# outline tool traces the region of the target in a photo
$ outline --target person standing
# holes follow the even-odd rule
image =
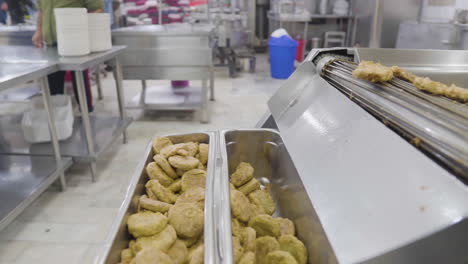
[[[31,1],[25,0],[3,0],[7,3],[8,9],[9,14],[11,19],[11,23],[14,25],[17,24],[21,24],[25,23],[25,18],[28,14],[27,6],[33,7]]]
[[[8,5],[6,1],[4,0],[0,0],[0,24],[6,24],[7,22],[7,15]]]
[[[54,8],[86,8],[90,12],[102,12],[103,8],[103,0],[38,0],[37,4],[38,8],[36,33],[32,37],[33,44],[38,48],[43,48],[44,42],[49,46],[57,46],[57,36],[54,12]],[[63,94],[64,92],[65,71],[59,71],[48,76],[49,87],[52,95],[57,94]],[[85,70],[83,74],[85,85],[86,95],[89,113],[93,111],[91,91],[91,85],[89,77],[89,70]],[[77,94],[77,88],[75,75],[73,73],[73,85],[76,96]]]

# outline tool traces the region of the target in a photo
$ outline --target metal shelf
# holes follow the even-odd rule
[[[141,97],[142,93],[138,93],[127,106],[128,109],[160,110],[182,110],[180,111],[189,110],[187,111],[202,109],[202,87],[194,87],[178,88],[174,89],[168,86],[152,86],[146,88],[145,99],[143,103]]]
[[[84,131],[83,124],[81,117],[75,117],[75,119],[72,136],[68,139],[60,142],[60,148],[62,156],[71,157],[77,161],[88,161],[92,162],[96,161],[98,156],[104,151],[122,134],[132,121],[132,117],[122,120],[118,117],[102,116],[90,116],[91,129],[94,140],[95,155],[90,155],[86,147],[86,139]],[[0,117],[0,154],[42,155],[53,155],[53,146],[49,143],[30,144],[24,138],[21,126],[22,114],[5,116]]]
[[[57,168],[57,163],[53,156],[35,156],[13,155],[0,155],[0,231],[12,221],[59,177],[59,175],[69,167],[72,163],[70,158],[62,158],[61,167]]]
[[[13,87],[27,82],[36,80],[51,73],[56,71],[57,67],[55,64],[46,62],[26,63],[12,61],[4,62],[0,56],[0,90],[5,90]],[[2,54],[4,47],[0,48]]]
[[[347,19],[354,18],[354,16],[352,15],[342,15],[326,14],[324,15],[320,14],[313,14],[309,17],[312,19]]]

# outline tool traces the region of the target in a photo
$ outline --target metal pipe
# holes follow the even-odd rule
[[[422,16],[423,8],[424,0],[419,0],[419,6],[418,13],[417,22],[420,24],[422,21]]]
[[[85,87],[83,75],[83,71],[76,71],[74,72],[77,85],[77,89],[80,107],[82,117],[82,121],[85,132],[85,136],[89,154],[91,157],[95,157],[94,140],[92,135],[91,126],[88,108],[87,99],[85,95]],[[96,179],[95,170],[91,169],[92,180],[94,183]],[[94,163],[96,162],[91,162]]]
[[[157,2],[158,8],[158,19],[159,25],[162,25],[162,0],[158,0]]]
[[[210,78],[210,99],[211,101],[215,101],[215,97],[214,82],[214,66],[210,66],[209,70],[210,74],[209,72]]]
[[[118,106],[120,117],[122,121],[125,121],[126,117],[126,112],[124,108],[124,102],[125,104],[123,89],[123,84],[122,86],[123,81],[122,70],[121,65],[117,57],[114,60],[115,64],[114,71],[114,78],[116,83],[116,87],[118,100]],[[127,143],[126,129],[124,129],[123,134],[123,144]]]
[[[98,100],[103,100],[102,83],[101,84],[100,69],[100,65],[97,66],[96,77],[96,82],[98,94]]]
[[[64,168],[62,165],[62,161],[59,142],[55,124],[54,112],[51,105],[51,101],[50,90],[48,82],[47,77],[43,77],[40,81],[41,91],[42,89],[43,100],[44,106],[47,114],[48,120],[49,129],[51,137],[52,144],[53,146],[55,159],[57,164],[57,168],[60,172],[60,181],[61,187],[63,191],[66,189],[66,185],[64,173]]]
[[[208,82],[207,78],[204,78],[202,81],[202,95],[201,93],[202,98],[201,115],[201,122],[204,123],[209,123],[210,119],[209,121],[208,104]]]
[[[141,81],[142,85],[142,89],[140,99],[140,106],[144,107],[146,100],[146,92],[147,84],[146,80],[143,80]]]
[[[375,0],[375,6],[372,24],[371,29],[370,42],[369,46],[372,48],[379,48],[381,45],[381,38],[382,28],[383,16],[382,18],[384,1],[379,0]]]

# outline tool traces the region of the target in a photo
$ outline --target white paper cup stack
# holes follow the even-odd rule
[[[111,36],[110,15],[105,13],[92,13],[88,15],[89,39],[89,44],[91,52],[97,52],[109,50],[112,48]]]
[[[79,56],[86,55],[90,53],[89,39],[88,18],[87,10],[84,8],[55,8],[54,10],[56,21],[58,52],[60,56]]]

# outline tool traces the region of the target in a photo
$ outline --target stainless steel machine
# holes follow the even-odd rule
[[[113,43],[127,45],[127,49],[121,57],[121,62],[123,70],[123,79],[128,80],[142,80],[142,92],[131,107],[155,110],[201,110],[201,122],[209,122],[208,101],[208,81],[210,89],[211,100],[214,100],[214,76],[212,60],[212,43],[214,35],[214,26],[206,24],[171,24],[163,26],[155,25],[135,26],[113,30]],[[191,87],[177,90],[173,90],[169,87],[154,87],[146,89],[146,80],[202,80],[202,87]]]
[[[465,263],[468,258],[466,247],[468,240],[468,189],[467,185],[468,143],[467,105],[421,92],[402,80],[397,79],[385,84],[375,84],[353,78],[351,72],[360,60],[375,60],[387,65],[397,65],[436,80],[466,85],[468,52],[450,51],[363,49],[337,49],[313,50],[297,70],[268,102],[270,112],[258,123],[260,128],[221,131],[202,135],[201,139],[213,146],[209,161],[205,206],[205,220],[213,224],[205,226],[205,263],[233,263],[232,255],[229,192],[229,176],[240,161],[251,162],[256,169],[255,176],[259,181],[271,184],[270,191],[276,203],[276,215],[292,219],[296,227],[298,237],[303,241],[309,252],[308,263]],[[118,263],[120,250],[127,246],[129,236],[125,226],[126,217],[135,211],[135,201],[141,193],[141,183],[146,177],[144,167],[151,156],[150,146],[131,182],[124,204],[112,228],[107,244],[99,263]],[[173,136],[178,143],[182,137],[193,141],[194,134]]]

